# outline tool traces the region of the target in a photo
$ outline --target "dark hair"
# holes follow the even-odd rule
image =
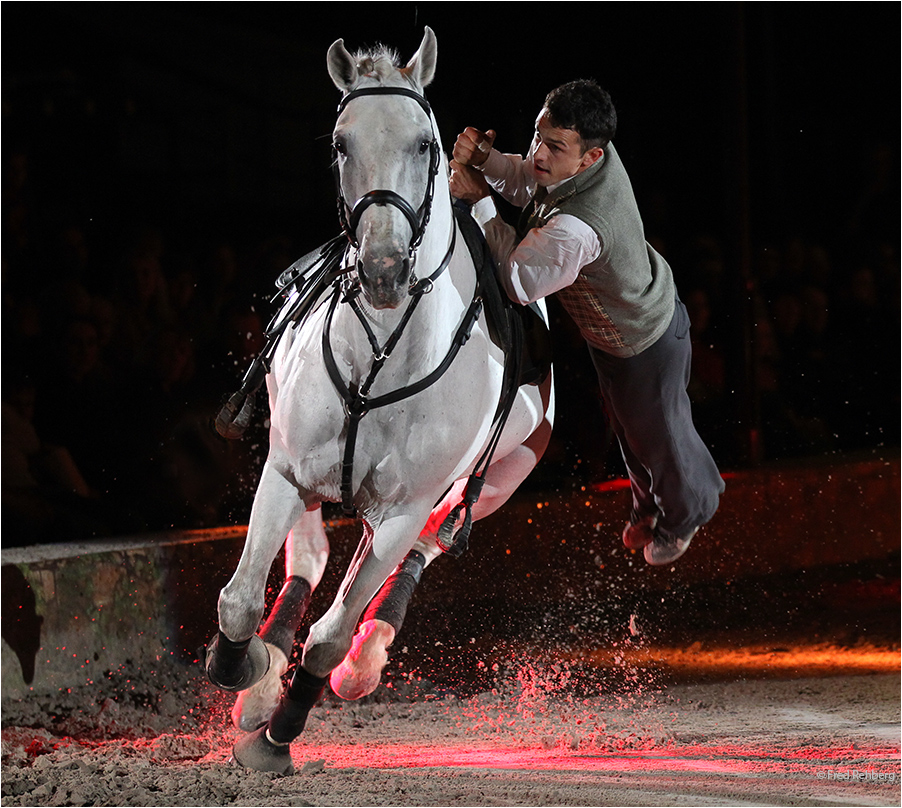
[[[550,92],[546,97],[544,105],[555,127],[575,130],[580,136],[585,150],[597,146],[605,149],[616,132],[617,119],[616,112],[609,94],[593,80],[582,79],[569,82],[558,87]]]

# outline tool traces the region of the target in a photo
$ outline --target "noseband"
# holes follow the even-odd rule
[[[412,262],[421,243],[430,218],[434,193],[435,180],[439,170],[440,158],[438,142],[433,130],[433,136],[430,142],[430,166],[424,198],[418,209],[396,192],[382,189],[370,191],[358,199],[353,206],[349,206],[343,194],[337,156],[333,147],[333,169],[336,183],[339,219],[343,230],[349,241],[356,250],[359,246],[356,230],[363,213],[373,205],[395,207],[403,214],[410,226],[412,234],[407,250]],[[343,97],[338,107],[337,114],[341,114],[349,102],[357,97],[371,95],[397,95],[409,97],[418,103],[432,123],[431,109],[425,98],[413,90],[405,88],[380,86],[359,88],[350,92]]]

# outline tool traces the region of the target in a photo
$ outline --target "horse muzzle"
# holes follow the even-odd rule
[[[358,275],[364,295],[371,306],[378,310],[396,308],[408,298],[412,264],[406,249],[368,252],[364,248],[358,256],[357,265]]]

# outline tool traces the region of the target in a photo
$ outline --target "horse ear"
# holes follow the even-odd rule
[[[419,48],[404,69],[421,88],[425,88],[432,80],[435,74],[437,53],[437,44],[435,35],[431,28],[426,25],[423,39]]]
[[[358,77],[357,65],[354,59],[344,46],[343,39],[337,39],[330,47],[327,53],[327,65],[329,74],[337,88],[343,92],[347,91]]]

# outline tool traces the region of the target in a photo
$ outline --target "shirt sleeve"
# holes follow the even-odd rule
[[[536,184],[531,161],[515,154],[504,154],[492,148],[486,161],[479,167],[491,187],[501,195],[504,199],[518,207],[524,207],[532,197]]]
[[[601,247],[597,234],[585,222],[569,214],[557,214],[543,228],[532,228],[518,244],[515,229],[502,220],[491,198],[487,197],[473,205],[472,214],[484,233],[498,270],[500,282],[511,299],[521,304],[533,302],[572,284],[582,268],[596,259],[600,255]]]

